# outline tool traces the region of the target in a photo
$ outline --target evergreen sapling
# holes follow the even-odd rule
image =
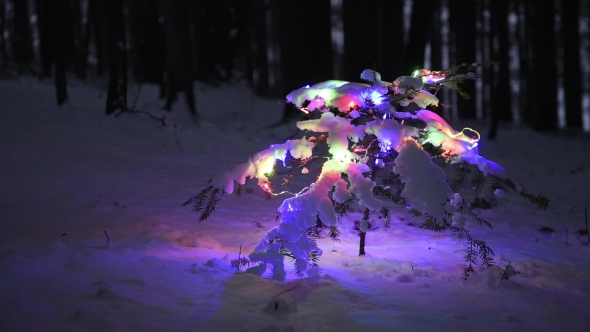
[[[207,219],[226,194],[241,194],[241,189],[247,180],[255,179],[268,198],[289,194],[278,209],[280,224],[270,230],[248,257],[248,263],[240,257],[237,267],[256,264],[248,270],[261,274],[270,266],[274,280],[285,280],[284,258],[288,258],[294,263],[297,274],[310,276],[319,274],[318,264],[323,252],[316,242],[326,231],[333,241],[340,241],[339,226],[354,203],[364,207],[359,227],[359,255],[364,255],[368,226],[373,213],[382,215],[384,230],[391,228],[391,210],[399,210],[423,219],[422,229],[440,232],[451,228],[465,249],[466,266],[463,274],[464,280],[475,271],[475,264],[485,269],[493,267],[493,250],[482,240],[473,238],[465,226],[466,217],[476,220],[479,225],[491,228],[491,224],[472,210],[473,206],[460,193],[467,189],[479,196],[488,187],[493,198],[509,188],[544,210],[549,202],[547,198],[518,190],[501,166],[479,155],[477,147],[480,134],[469,128],[457,131],[438,115],[424,108],[439,104],[435,93],[445,87],[461,92],[459,82],[476,78],[473,72],[475,64],[439,71],[417,70],[410,76],[402,76],[391,82],[382,81],[379,73],[372,70],[363,71],[360,78],[367,83],[360,83],[332,80],[300,88],[287,95],[287,101],[309,115],[310,119],[297,122],[297,127],[307,133],[300,139],[289,140],[252,155],[245,163],[237,165],[211,181],[209,186],[183,205],[192,205],[201,222]],[[288,170],[284,181],[288,182],[295,175],[310,176],[308,168],[313,163],[320,163],[321,171],[318,177],[310,180],[309,186],[296,193],[273,191],[271,181],[276,177],[275,162],[281,162]],[[396,111],[412,103],[420,109],[413,112]],[[454,176],[448,176],[446,170],[451,172],[454,167]]]

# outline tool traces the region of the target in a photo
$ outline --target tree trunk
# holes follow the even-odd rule
[[[366,69],[370,69],[379,70],[382,64],[378,63],[377,19],[377,9],[374,0],[368,3],[361,0],[342,0],[342,10],[344,37],[343,79],[350,81],[359,81],[361,72]],[[396,33],[403,35],[403,30]]]
[[[18,0],[13,1],[14,11],[14,29],[11,41],[13,53],[13,59],[16,64],[28,66],[30,64],[34,61],[34,57],[32,39],[28,1]]]
[[[54,72],[56,92],[57,104],[61,105],[67,101],[68,97],[67,89],[66,72],[67,62],[66,51],[67,53],[66,44],[67,28],[65,24],[64,13],[67,13],[68,5],[68,0],[57,0],[46,3],[50,14],[48,15],[53,25],[52,35],[55,37],[52,40],[53,48]]]
[[[51,71],[54,61],[54,30],[52,27],[53,23],[50,14],[51,12],[49,7],[51,4],[44,0],[35,0],[35,8],[37,17],[39,38],[39,47],[42,70],[40,77],[41,79],[52,76]]]
[[[190,31],[189,12],[189,5],[188,0],[163,0],[159,3],[162,5],[165,20],[164,27],[166,38],[166,45],[167,51],[166,58],[167,80],[167,92],[165,109],[170,110],[175,99],[176,91],[180,90],[184,92],[189,110],[193,116],[197,116],[193,86],[193,77],[192,48]]]
[[[78,78],[82,80],[86,79],[88,66],[87,65],[88,52],[87,41],[88,36],[86,27],[88,23],[85,22],[82,18],[82,8],[80,0],[69,0],[70,7],[70,16],[71,18],[69,24],[71,31],[70,36],[71,34],[70,56],[74,66],[74,70]]]
[[[237,1],[236,6],[236,12],[239,13],[236,18],[237,20],[237,39],[239,64],[238,69],[244,74],[247,81],[251,84],[253,83],[253,57],[252,46],[254,41],[253,36],[253,26],[254,22],[252,18],[254,11],[254,1]]]
[[[531,122],[533,128],[537,130],[557,129],[557,116],[556,83],[557,79],[556,62],[555,42],[553,8],[553,0],[538,0],[533,4],[527,2],[527,5],[533,6],[532,11],[532,23],[533,69],[531,87],[534,92],[531,102],[532,111]]]
[[[160,15],[158,5],[158,0],[129,0],[129,23],[131,40],[130,41],[130,52],[131,66],[134,79],[139,82],[163,85],[163,73],[165,69],[165,38],[163,29],[159,21]]]
[[[580,39],[579,31],[580,13],[579,8],[580,4],[580,0],[561,0],[561,35],[563,46],[563,58],[565,59],[563,71],[564,93],[565,102],[566,120],[567,127],[572,128],[582,128],[581,98],[581,91],[582,84],[581,80],[580,55]]]
[[[381,74],[383,79],[387,81],[393,81],[398,77],[404,75],[409,75],[410,73],[404,72],[403,65],[404,47],[403,20],[404,0],[376,0],[378,6],[377,11],[378,34],[377,43],[381,45],[377,60],[376,68]],[[438,7],[438,0],[435,5]]]
[[[0,70],[5,71],[8,65],[9,59],[7,51],[7,43],[5,37],[5,32],[7,27],[6,20],[6,0],[0,0],[0,62]]]
[[[195,7],[194,14],[191,18],[193,30],[193,42],[196,49],[207,49],[207,52],[195,52],[195,78],[205,81],[215,83],[220,80],[223,81],[229,81],[233,73],[233,64],[235,53],[233,49],[231,30],[234,24],[230,9],[233,4],[230,0],[222,0],[220,1],[202,1],[191,3]],[[244,15],[243,12],[238,15]]]
[[[442,55],[441,22],[441,3],[437,1],[434,9],[433,20],[433,25],[430,36],[429,40],[430,40],[431,53],[430,54],[430,68],[426,68],[433,70],[438,70],[442,69]]]
[[[454,43],[455,47],[454,54],[454,63],[451,63],[451,67],[465,63],[470,64],[476,61],[476,5],[475,1],[454,1],[449,1],[450,21],[451,34],[454,35]],[[475,85],[473,81],[467,81],[461,87],[471,98],[467,99],[458,96],[456,110],[459,118],[476,118],[475,105]]]
[[[579,50],[580,54],[582,80],[581,78],[582,94],[582,103],[583,125],[584,132],[590,132],[590,4],[586,1],[581,1],[579,6],[580,10],[580,24],[579,28],[580,34],[580,46]]]
[[[104,0],[88,0],[88,12],[89,24],[91,24],[91,32],[95,46],[96,66],[96,76],[103,76],[105,68],[108,62],[107,56],[108,52],[107,48],[107,26],[108,18],[106,15],[106,9]]]
[[[497,135],[500,120],[511,121],[510,98],[511,98],[510,91],[509,65],[510,59],[509,55],[508,36],[508,14],[509,5],[508,0],[496,0],[490,2],[491,26],[494,36],[492,43],[497,45],[497,49],[493,53],[499,64],[495,66],[494,79],[491,94],[491,101],[492,103],[490,129],[488,133],[488,139],[495,139]]]
[[[332,49],[330,15],[331,11],[331,5],[329,0],[301,0],[296,2],[292,1],[279,1],[280,43],[280,58],[282,82],[284,87],[283,96],[295,89],[301,88],[305,85],[332,79]],[[289,105],[284,109],[283,122],[287,122],[300,113]],[[314,56],[309,56],[311,51]],[[360,75],[361,69],[356,75]],[[313,7],[313,11],[308,9]],[[308,38],[313,35],[313,39]]]
[[[404,68],[407,76],[415,70],[423,67],[425,58],[425,48],[431,32],[433,24],[432,16],[434,16],[435,0],[413,0],[413,8],[411,16],[408,43],[406,44],[404,60]],[[454,1],[450,1],[452,4]]]
[[[266,11],[264,0],[253,0],[251,16],[251,23],[250,38],[251,42],[250,47],[251,61],[252,79],[252,83],[255,94],[259,96],[270,96],[268,77],[267,34],[266,19],[265,15]]]
[[[109,115],[118,110],[127,111],[127,49],[125,25],[122,0],[105,0],[106,12],[109,18],[107,27],[108,35],[108,40],[107,40],[109,56],[109,80],[106,107],[106,114]]]

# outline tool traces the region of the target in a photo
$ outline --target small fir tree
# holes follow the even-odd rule
[[[379,73],[372,70],[363,71],[360,78],[367,83],[358,83],[332,80],[294,90],[287,97],[287,101],[309,115],[310,119],[296,123],[297,127],[308,132],[304,137],[274,145],[251,156],[249,160],[220,175],[198,194],[183,204],[192,206],[200,221],[207,219],[225,194],[242,193],[241,186],[249,179],[256,179],[268,198],[286,193],[275,193],[271,185],[277,160],[294,173],[309,174],[308,166],[313,162],[322,161],[320,176],[311,180],[309,186],[283,201],[279,208],[280,225],[271,229],[248,257],[248,264],[259,264],[251,270],[261,273],[271,264],[273,277],[279,281],[285,278],[284,257],[291,258],[299,274],[314,275],[318,273],[318,260],[323,255],[315,240],[326,231],[334,241],[339,241],[341,219],[355,202],[363,207],[362,220],[356,225],[359,233],[359,255],[364,255],[367,231],[377,220],[371,220],[371,212],[379,213],[384,221],[382,226],[386,231],[390,226],[392,209],[401,209],[412,215],[423,219],[422,228],[438,232],[450,228],[465,247],[465,261],[464,278],[475,272],[474,266],[478,264],[485,268],[493,267],[493,250],[482,240],[473,238],[465,226],[466,217],[472,218],[482,226],[492,228],[491,224],[473,211],[472,205],[460,193],[463,188],[473,190],[479,198],[486,188],[490,200],[503,194],[505,190],[518,188],[506,176],[506,171],[499,165],[480,156],[477,147],[480,134],[469,128],[457,131],[438,115],[424,108],[439,104],[435,93],[442,88],[450,88],[462,94],[459,83],[477,78],[473,72],[475,64],[440,71],[418,70],[410,76],[402,76],[391,82],[382,81]],[[519,191],[521,195],[540,207],[547,208],[549,201],[545,197]],[[400,112],[395,110],[413,103],[420,109],[413,112]],[[445,171],[454,168],[454,176],[449,177]],[[289,181],[294,174],[287,174],[284,181]]]

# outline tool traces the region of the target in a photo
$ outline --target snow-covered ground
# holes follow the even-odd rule
[[[282,109],[276,102],[257,99],[245,88],[198,87],[198,103],[204,122],[196,127],[180,104],[169,117],[167,128],[161,129],[156,121],[140,116],[104,117],[105,93],[83,85],[69,88],[70,101],[61,108],[55,106],[52,84],[25,79],[0,83],[0,331],[459,331],[590,331],[590,248],[586,237],[576,233],[584,227],[584,204],[590,197],[590,142],[545,136],[525,130],[505,128],[496,142],[480,142],[480,154],[507,168],[510,178],[532,192],[548,195],[552,203],[548,211],[540,211],[520,198],[511,196],[495,209],[478,211],[495,226],[490,230],[471,225],[473,235],[484,240],[495,250],[497,267],[462,281],[463,253],[450,232],[434,233],[407,225],[411,217],[396,214],[389,231],[377,230],[367,232],[367,257],[357,257],[357,239],[350,219],[344,219],[342,243],[320,238],[322,275],[318,278],[299,279],[292,273],[284,283],[232,270],[229,260],[237,258],[240,246],[246,255],[276,223],[275,217],[280,197],[268,201],[254,184],[254,193],[227,197],[210,219],[198,224],[195,214],[180,205],[204,187],[209,178],[292,134],[295,128],[263,129],[280,118]],[[144,87],[137,108],[159,114],[155,87]],[[500,273],[509,262],[522,274],[500,282]],[[543,226],[556,230],[550,235],[537,230]],[[108,246],[104,231],[109,234],[113,242]],[[295,286],[290,292],[272,297]]]

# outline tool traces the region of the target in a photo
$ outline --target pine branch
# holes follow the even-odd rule
[[[414,216],[419,217],[423,216],[423,213],[414,208],[412,208],[407,212],[410,214]]]
[[[219,189],[212,186],[209,186],[201,191],[199,194],[191,198],[181,205],[186,206],[192,204],[194,213],[199,214],[199,222],[201,222],[209,218],[209,217],[214,211],[216,207],[221,201],[225,193]]]
[[[327,227],[321,220],[318,213],[317,213],[316,218],[316,225],[313,226],[308,228],[304,231],[308,237],[316,239],[319,239],[321,236],[321,231]]]
[[[389,200],[395,204],[401,206],[405,207],[406,205],[406,200],[398,193],[397,193],[395,189],[388,186],[378,185],[376,185],[373,189],[373,193],[375,197]]]
[[[538,207],[543,210],[547,209],[549,205],[550,200],[545,196],[532,194],[522,191],[521,190],[520,195],[528,200],[534,205]]]
[[[231,267],[236,269],[239,270],[243,267],[249,266],[252,262],[247,258],[245,257],[241,257],[241,248],[242,246],[240,244],[239,255],[237,259],[232,259],[230,262]]]
[[[469,276],[475,272],[473,265],[479,263],[484,269],[488,269],[494,267],[494,262],[492,258],[495,254],[491,248],[487,245],[485,241],[474,239],[464,227],[455,227],[456,236],[460,241],[465,240],[467,243],[466,253],[464,257],[465,261],[468,262],[468,266],[464,269],[463,276],[463,280],[466,281]]]
[[[499,182],[504,184],[509,188],[516,192],[522,197],[530,201],[534,205],[543,210],[548,209],[550,201],[548,197],[538,194],[537,195],[528,193],[523,190],[519,190],[514,183],[514,182],[507,178],[502,179],[494,176],[491,176],[496,178]]]
[[[421,228],[425,230],[429,230],[437,232],[440,232],[445,229],[444,225],[439,224],[437,218],[429,215],[425,213],[426,219],[424,222],[421,226]]]
[[[340,203],[333,201],[334,210],[336,214],[339,218],[344,217],[350,209],[356,198],[355,194],[350,194],[349,196],[344,202]]]
[[[338,226],[330,226],[329,231],[329,235],[334,242],[341,242],[340,239],[341,233],[337,227]]]
[[[517,271],[511,264],[511,262],[510,261],[501,274],[500,272],[501,278],[501,280],[509,280],[511,276],[512,277],[521,274],[521,272]]]
[[[380,212],[382,217],[385,219],[384,226],[383,226],[385,231],[389,230],[391,221],[391,214],[389,209],[385,207],[383,207]]]
[[[492,229],[492,225],[484,218],[475,213],[472,209],[470,204],[464,199],[462,199],[462,201],[459,207],[458,206],[458,211],[461,213],[466,213],[474,217],[480,226],[486,226],[491,229]]]
[[[455,165],[455,175],[451,181],[450,180],[450,185],[454,193],[455,192],[459,192],[460,188],[465,184],[469,177],[471,173],[471,165],[466,162],[462,162]]]
[[[480,191],[486,183],[486,177],[484,173],[478,168],[477,167],[473,167],[475,173],[472,178],[471,181],[472,186],[474,191],[479,194]]]

